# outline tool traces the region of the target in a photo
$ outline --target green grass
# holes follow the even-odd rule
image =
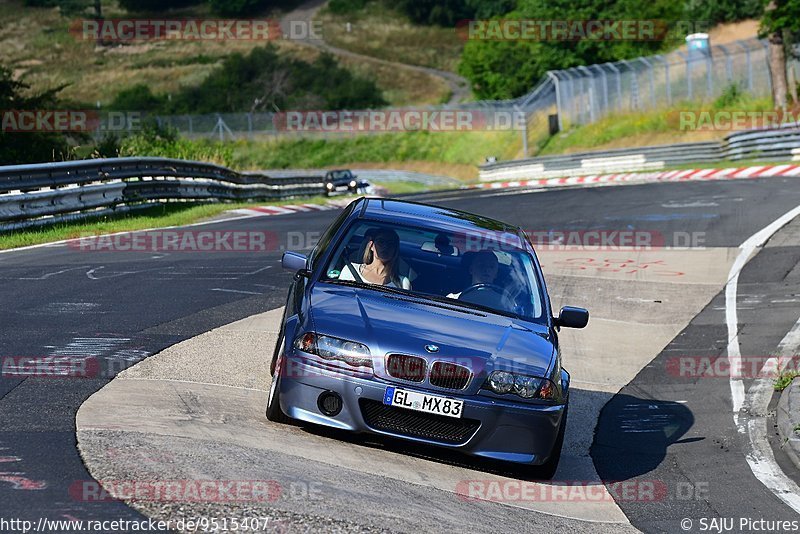
[[[716,168],[733,168],[770,165],[775,166],[787,164],[796,166],[798,162],[787,161],[785,162],[768,162],[756,160],[742,160],[732,161],[722,160],[715,162],[705,162],[687,163],[676,165],[668,165],[662,170],[684,170],[693,169]]]
[[[376,186],[385,188],[392,194],[404,194],[417,193],[442,189],[452,189],[454,185],[436,185],[432,186],[421,183],[422,182],[406,181],[378,182],[370,182]]]
[[[155,94],[175,94],[185,87],[197,86],[211,74],[224,58],[235,52],[246,54],[256,47],[265,45],[265,41],[253,40],[198,41],[182,40],[124,43],[119,46],[95,46],[94,42],[69,33],[69,25],[77,16],[61,17],[57,9],[26,6],[22,0],[3,0],[0,12],[0,64],[12,69],[21,81],[29,84],[34,92],[64,86],[57,96],[73,106],[108,106],[118,92],[139,83],[147,84]],[[448,87],[441,79],[425,73],[405,71],[399,76],[396,67],[357,58],[339,58],[343,66],[357,73],[373,76],[387,101],[394,106],[435,104],[447,98]],[[272,41],[284,56],[311,61],[320,53],[318,49],[287,40]],[[205,2],[171,12],[167,17],[189,18],[212,17]],[[103,0],[104,15],[109,19],[131,17],[114,0]],[[424,40],[413,43],[420,53],[428,49]]]
[[[229,210],[260,205],[272,205],[289,204],[298,202],[323,204],[328,200],[322,196],[309,198],[253,203],[224,203],[202,204],[174,203],[159,205],[133,213],[108,216],[76,222],[56,224],[36,229],[26,229],[0,234],[0,250],[15,248],[76,238],[85,235],[106,234],[118,232],[186,225],[208,219]]]
[[[417,25],[412,23],[406,15],[382,2],[370,2],[362,9],[344,14],[337,14],[324,7],[316,17],[321,21],[325,40],[331,45],[357,53],[389,61],[428,67],[455,72],[465,43],[453,28]],[[347,31],[347,23],[350,23],[350,32]]]
[[[347,138],[313,139],[290,139],[259,141],[238,141],[233,146],[232,164],[235,168],[249,169],[318,168],[362,162],[384,163],[410,161],[428,161],[442,163],[477,165],[483,162],[486,156],[493,155],[501,159],[512,159],[518,156],[521,144],[519,132],[403,132],[387,134],[361,135]]]
[[[789,386],[796,377],[800,376],[800,372],[794,370],[781,373],[778,377],[774,382],[774,389],[777,391],[782,391]]]
[[[771,101],[767,99],[756,99],[735,92],[727,91],[713,103],[686,102],[677,104],[668,109],[635,113],[613,114],[591,124],[570,128],[551,137],[543,146],[538,155],[561,154],[592,150],[691,142],[716,140],[721,139],[731,132],[723,131],[688,131],[680,128],[680,111],[719,111],[727,109],[750,111],[767,111],[772,109]]]

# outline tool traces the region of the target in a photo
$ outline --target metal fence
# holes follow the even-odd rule
[[[594,176],[606,173],[624,173],[642,171],[654,171],[690,163],[710,163],[747,160],[764,161],[800,161],[800,131],[797,124],[788,124],[784,127],[766,130],[744,131],[730,134],[721,142],[703,142],[629,148],[530,158],[484,165],[480,170],[480,181],[493,181],[524,180],[586,176]]]
[[[525,114],[525,129],[521,132],[525,154],[532,152],[557,129],[563,130],[571,126],[588,124],[614,113],[664,109],[684,103],[695,106],[713,101],[733,84],[754,97],[768,97],[771,93],[771,79],[769,70],[767,41],[749,39],[699,50],[679,50],[666,54],[552,71],[527,94],[511,100],[490,100],[428,107],[429,110],[456,109],[482,111],[515,111]],[[170,125],[187,137],[203,137],[223,140],[272,136],[338,138],[379,132],[339,132],[287,131],[276,126],[275,113],[229,113],[223,114],[168,116],[158,117],[159,122]],[[789,58],[790,81],[800,74],[800,63],[796,56]]]
[[[322,175],[308,175],[301,172],[278,177],[257,173],[240,173],[214,164],[162,158],[114,158],[0,167],[0,231],[67,221],[89,216],[97,216],[146,207],[165,201],[236,201],[276,199],[324,194],[325,190]]]
[[[724,45],[716,45],[704,49],[680,50],[671,53],[549,72],[548,76],[556,86],[560,128],[595,122],[608,114],[665,108],[681,102],[691,103],[710,102],[720,96],[726,88],[734,84],[751,95],[758,97],[771,96],[771,79],[769,70],[767,42],[751,38]]]

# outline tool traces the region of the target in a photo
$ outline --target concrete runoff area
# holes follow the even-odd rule
[[[243,511],[284,521],[289,531],[321,527],[351,531],[379,529],[443,532],[459,529],[490,531],[497,521],[573,529],[579,532],[634,530],[597,475],[589,452],[598,415],[604,404],[657,355],[722,288],[738,249],[730,248],[591,251],[547,250],[538,251],[555,311],[565,304],[588,307],[592,316],[587,329],[560,331],[564,366],[572,375],[571,407],[561,463],[552,483],[536,483],[550,499],[514,499],[497,502],[468,500],[458,493],[465,481],[480,480],[514,484],[513,471],[497,471],[471,459],[442,450],[294,425],[276,425],[266,420],[264,413],[270,380],[268,369],[283,309],[252,316],[172,346],[121,373],[82,405],[77,415],[78,447],[92,476],[100,482],[119,480],[275,480],[283,489],[318,485],[316,494],[285,490],[277,500],[260,503],[125,501],[147,515],[160,518],[234,515]],[[561,481],[583,481],[592,488],[588,498],[562,497],[546,488]]]

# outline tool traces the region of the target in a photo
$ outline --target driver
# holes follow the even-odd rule
[[[494,284],[499,268],[499,264],[496,254],[490,250],[482,250],[474,254],[472,260],[469,264],[468,270],[471,276],[471,284],[467,287],[471,287],[477,284]],[[447,297],[456,299],[460,298],[461,292],[448,294]]]

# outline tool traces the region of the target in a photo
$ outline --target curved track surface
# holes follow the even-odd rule
[[[317,500],[270,503],[275,516],[308,525],[333,520],[346,531],[387,527],[403,531],[425,528],[427,518],[443,517],[440,530],[484,519],[525,521],[529,528],[565,527],[585,530],[623,527],[627,521],[646,531],[677,531],[683,517],[760,515],[774,519],[797,515],[754,477],[745,458],[746,448],[733,422],[728,380],[688,380],[672,376],[662,360],[672,353],[695,355],[724,352],[727,335],[721,293],[740,243],[800,203],[800,194],[793,179],[771,178],[740,182],[680,183],[588,189],[443,192],[417,198],[503,219],[535,231],[639,229],[672,239],[687,232],[700,232],[705,250],[554,252],[541,254],[554,304],[588,305],[594,314],[591,327],[565,336],[566,361],[576,380],[565,461],[556,478],[563,481],[638,480],[667,490],[656,499],[643,502],[613,492],[616,503],[605,499],[600,513],[561,498],[545,502],[464,503],[453,484],[466,479],[514,478],[513,473],[395,444],[346,441],[306,429],[270,426],[258,412],[267,380],[228,384],[248,374],[219,355],[215,363],[186,370],[190,382],[163,390],[185,406],[184,420],[161,432],[163,443],[151,442],[149,449],[124,445],[101,411],[81,422],[93,432],[85,436],[111,457],[105,464],[88,463],[98,478],[109,476],[101,467],[119,465],[113,458],[169,449],[172,459],[154,453],[137,460],[141,471],[127,471],[132,476],[244,478],[247,472],[219,471],[226,457],[244,466],[259,465],[271,478],[327,482]],[[187,253],[87,252],[60,245],[0,254],[3,303],[0,318],[3,356],[71,355],[96,359],[104,378],[14,378],[5,373],[0,381],[1,465],[0,492],[4,517],[90,519],[144,517],[118,500],[97,502],[76,497],[69,487],[91,478],[76,449],[75,416],[80,405],[119,370],[175,344],[222,326],[282,306],[289,276],[277,270],[281,247],[303,245],[297,232],[319,232],[336,214],[330,211],[216,222],[215,229],[275,231],[279,243],[271,253]],[[791,291],[798,251],[790,226],[746,266],[739,283],[742,354],[770,354],[798,318],[798,298]],[[254,351],[270,352],[267,320],[249,334]],[[132,383],[168,351],[113,384]],[[162,504],[160,510],[139,506],[149,514],[175,514],[176,503]],[[214,435],[230,423],[239,424],[243,434]],[[168,471],[177,458],[194,470]],[[153,404],[150,416],[175,415]],[[157,381],[173,380],[167,363]],[[242,406],[253,406],[249,420],[241,420]],[[704,493],[685,499],[687,487]],[[269,444],[295,443],[296,450]],[[448,473],[448,487],[442,487],[441,473]],[[357,506],[362,495],[370,495],[370,502]]]

